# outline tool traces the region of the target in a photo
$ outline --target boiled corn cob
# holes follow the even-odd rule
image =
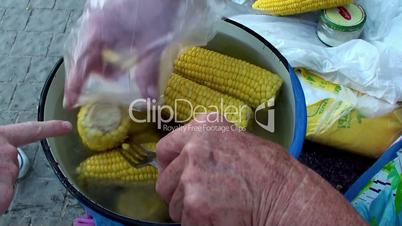
[[[82,141],[90,149],[96,151],[104,151],[119,146],[124,141],[127,136],[130,125],[130,119],[127,113],[124,112],[123,109],[118,106],[107,104],[95,104],[82,107],[79,112],[77,121],[78,131]]]
[[[195,117],[195,114],[211,112],[218,112],[225,116],[227,120],[233,123],[240,128],[246,128],[249,120],[252,114],[251,108],[241,101],[232,97],[221,93],[182,77],[176,74],[172,74],[171,78],[169,79],[167,87],[165,91],[165,104],[177,110],[175,113],[178,119],[182,121],[189,121]],[[176,101],[181,99],[187,101]],[[206,110],[206,112],[202,111]]]
[[[352,0],[258,0],[251,6],[255,9],[262,10],[271,13],[275,15],[282,15],[282,16],[299,14],[318,10],[337,7],[340,6],[352,3]]]
[[[140,133],[144,132],[142,131],[154,130],[154,124],[145,122],[146,123],[143,123],[144,119],[146,122],[147,117],[147,113],[145,112],[132,111],[132,117],[133,117],[131,121],[129,131],[129,135]],[[137,120],[139,121],[134,121]]]
[[[279,76],[264,69],[241,60],[236,59],[219,53],[202,48],[195,47],[189,49],[179,56],[175,63],[174,72],[188,79],[215,90],[241,100],[250,106],[254,108],[267,101],[276,95],[282,84],[282,80]]]
[[[80,178],[84,180],[96,180],[119,183],[141,182],[152,181],[156,181],[158,172],[157,173],[157,169],[152,166],[147,166],[138,169],[131,166],[129,162],[122,156],[120,148],[115,150],[111,151],[100,154],[95,155],[82,162],[77,169],[77,172]]]
[[[151,125],[151,124],[146,128],[138,132],[130,134],[129,137],[128,142],[133,142],[137,144],[152,143],[157,143],[162,137],[162,136],[158,130],[155,125]]]

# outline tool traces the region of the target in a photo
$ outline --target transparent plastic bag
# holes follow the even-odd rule
[[[215,35],[213,24],[224,16],[228,16],[242,9],[238,7],[231,8],[228,0],[92,0],[88,0],[82,16],[70,34],[66,46],[65,62],[66,72],[66,80],[64,102],[65,108],[70,108],[93,102],[117,102],[123,104],[128,104],[136,98],[158,98],[160,93],[172,70],[174,59],[181,50],[187,47],[204,45]]]

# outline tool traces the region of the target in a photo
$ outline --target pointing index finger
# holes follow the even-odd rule
[[[60,136],[66,134],[72,130],[72,126],[71,123],[64,121],[50,121],[46,122],[29,122],[11,125],[3,126],[0,127],[0,134],[6,138],[9,143],[17,147],[21,146],[41,140],[50,137]]]

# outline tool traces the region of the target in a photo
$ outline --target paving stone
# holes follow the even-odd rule
[[[39,148],[38,153],[37,151],[35,159],[33,163],[33,168],[31,173],[37,178],[42,178],[40,177],[46,178],[50,178],[55,177],[55,175],[44,153],[42,149],[43,148]]]
[[[66,32],[69,32],[73,26],[75,26],[76,23],[79,18],[82,14],[82,10],[72,10],[70,14],[70,15],[67,25]]]
[[[71,226],[73,221],[69,222],[64,222],[58,216],[52,217],[44,215],[30,216],[25,216],[21,217],[16,214],[10,214],[3,224],[0,218],[0,225],[3,226]]]
[[[1,8],[0,9],[0,22],[5,12],[5,9]]]
[[[58,9],[82,9],[86,1],[84,0],[56,0],[56,3],[55,8]]]
[[[49,48],[48,56],[62,56],[63,54],[65,41],[67,37],[67,35],[62,33],[57,33],[55,34],[54,35],[51,44]]]
[[[53,8],[55,4],[55,0],[31,0],[29,4],[30,7],[35,8],[44,8],[49,9]]]
[[[28,82],[39,82],[43,84],[46,80],[48,78],[49,74],[55,65],[59,58],[55,57],[32,57],[31,63],[28,74],[26,78],[27,83]]]
[[[26,215],[21,215],[21,213],[9,212],[9,213],[2,216],[0,216],[0,225],[3,226],[71,226],[73,221],[74,220],[68,221],[64,221],[64,219],[59,217],[60,216],[46,216],[49,214],[42,213],[44,214],[32,215],[23,213]]]
[[[29,216],[31,217],[40,216],[59,217],[64,201],[65,197],[65,189],[56,177],[50,178],[37,178],[34,174],[30,174],[23,180],[17,185],[17,192],[13,202],[13,204],[9,211],[10,214],[18,214],[21,216]]]
[[[32,110],[33,109],[26,111],[20,111],[17,118],[17,122],[19,123],[31,121],[37,121],[37,115],[38,113],[36,109]]]
[[[65,10],[59,10],[39,9],[34,9],[31,16],[26,29],[28,31],[49,31],[64,32],[69,15],[68,14]]]
[[[28,1],[30,0],[1,0],[0,3],[0,7],[5,8],[12,8],[10,7],[17,8],[26,8],[28,4]]]
[[[10,212],[0,216],[0,225],[3,226],[30,226],[31,221],[31,217],[29,216],[23,216]]]
[[[62,222],[71,222],[76,218],[84,215],[86,213],[85,212],[81,204],[67,191],[66,192],[66,197],[65,201],[64,206],[61,212],[61,216]]]
[[[7,9],[2,19],[2,21],[0,27],[3,30],[11,30],[20,31],[24,29],[27,23],[28,19],[30,15],[30,11],[25,9],[21,9],[9,8],[11,9]]]
[[[11,105],[11,110],[16,111],[36,111],[39,101],[40,94],[43,84],[35,83],[24,83],[18,85],[13,98]]]
[[[33,216],[32,218],[31,225],[51,226],[71,226],[73,222],[74,221],[68,222],[63,222],[61,218],[60,220],[60,217],[56,217],[40,216]]]
[[[56,180],[51,179],[39,178],[32,174],[22,183],[17,188],[17,193],[18,197],[15,198],[11,207],[7,213],[0,217],[0,225],[5,226],[5,225],[16,226],[22,225],[27,226],[45,226],[66,225],[70,226],[75,218],[82,216],[86,213],[78,201],[74,198],[62,187],[61,183],[56,184]],[[41,186],[40,189],[35,190],[31,197],[28,197],[29,200],[36,199],[36,193],[46,193],[48,190],[52,189],[52,193],[49,194],[53,196],[52,202],[55,199],[55,205],[47,200],[41,202],[29,203],[24,203],[20,202],[26,197],[20,197],[20,193],[23,193],[21,186],[28,186],[28,180],[48,180],[56,189],[56,193],[52,188]],[[34,209],[41,208],[42,212]],[[37,187],[36,182],[31,185]],[[61,197],[63,197],[64,201],[61,201]],[[42,194],[40,194],[42,198]]]
[[[20,32],[17,36],[15,43],[12,49],[11,54],[17,56],[45,56],[47,53],[48,48],[52,37],[52,33],[34,32]]]
[[[15,84],[9,83],[0,83],[0,108],[1,110],[5,110],[7,109],[9,105],[15,89]]]
[[[0,55],[8,55],[11,49],[16,37],[16,32],[12,31],[4,31],[0,32]]]
[[[6,125],[10,124],[15,123],[18,113],[19,112],[4,111],[0,111],[0,125]]]
[[[30,63],[30,58],[28,57],[12,57],[0,56],[0,82],[19,82],[24,80],[28,71],[28,70]]]
[[[76,199],[75,199],[73,195],[67,191],[66,196],[66,204],[70,206],[77,207],[81,208],[82,206],[80,202]]]

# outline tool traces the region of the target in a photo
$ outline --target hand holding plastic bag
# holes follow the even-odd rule
[[[67,43],[66,64],[67,75],[65,93],[64,106],[70,108],[88,102],[107,99],[115,99],[123,102],[136,97],[149,97],[156,98],[159,94],[159,81],[161,57],[173,57],[179,50],[187,45],[198,45],[205,44],[210,37],[211,32],[210,25],[218,19],[225,5],[225,0],[207,0],[203,1],[195,0],[89,0],[77,27],[72,32]],[[170,65],[162,65],[165,71],[164,73],[168,73]],[[169,51],[165,51],[168,45],[171,47]]]

